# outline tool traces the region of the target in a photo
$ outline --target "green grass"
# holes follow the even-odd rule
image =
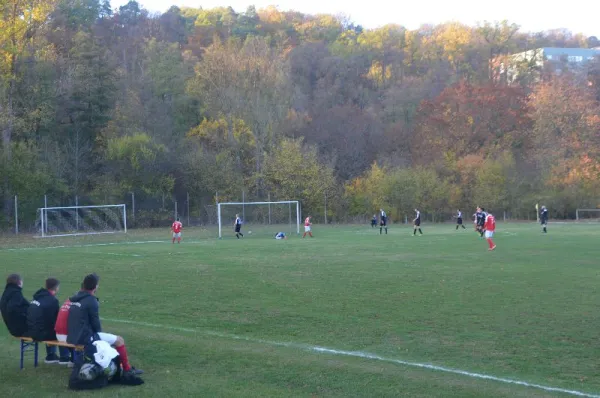
[[[487,244],[470,230],[457,232],[452,225],[424,226],[425,237],[412,237],[410,227],[392,226],[387,237],[364,226],[314,227],[316,239],[276,241],[258,229],[244,239],[213,239],[214,231],[186,229],[183,244],[172,246],[165,231],[134,231],[127,235],[37,240],[28,237],[4,238],[0,244],[0,262],[3,273],[19,272],[24,276],[26,297],[30,297],[48,275],[62,280],[60,300],[75,292],[85,274],[94,271],[102,276],[99,292],[104,330],[125,336],[132,364],[145,370],[145,386],[132,388],[111,387],[99,392],[77,395],[160,397],[174,396],[237,397],[293,396],[306,397],[401,397],[509,397],[554,396],[546,391],[382,361],[314,352],[300,345],[368,352],[388,358],[431,364],[590,393],[600,393],[598,332],[600,328],[598,276],[600,225],[551,224],[549,235],[542,235],[537,224],[499,224],[496,252],[487,252]],[[6,397],[56,396],[70,394],[66,388],[69,370],[43,364],[34,370],[31,358],[26,358],[26,370],[18,371],[18,342],[0,329],[0,388]],[[163,243],[96,246],[104,242],[133,242],[159,239]],[[30,250],[5,250],[9,248],[35,248]],[[43,246],[68,246],[43,250]],[[277,345],[272,342],[295,343],[290,345]]]

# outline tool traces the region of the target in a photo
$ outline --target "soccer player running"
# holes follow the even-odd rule
[[[175,222],[172,225],[172,233],[173,237],[172,242],[174,244],[176,239],[179,245],[181,241],[181,236],[182,224],[180,221],[179,217],[177,217]]]
[[[543,233],[547,233],[548,212],[548,211],[546,207],[547,206],[542,206],[540,212],[540,222],[542,226],[543,230]]]
[[[311,220],[311,216],[307,216],[304,223],[304,227],[305,231],[303,235],[303,238],[305,238],[307,234],[312,238],[313,238],[311,225],[312,226]]]
[[[241,232],[242,221],[238,214],[236,214],[236,217],[234,222],[234,226],[235,232],[237,239],[244,236]]]
[[[459,208],[457,211],[457,221],[456,230],[458,230],[460,226],[461,227],[464,229],[466,229],[466,228],[463,224],[463,220],[462,213]]]
[[[497,248],[493,241],[493,238],[495,230],[495,217],[491,214],[486,213],[486,215],[484,225],[485,237],[489,245],[489,251],[492,251]]]
[[[419,231],[420,235],[423,235],[423,233],[420,226],[421,224],[421,214],[419,210],[417,209],[415,209],[416,215],[415,219],[413,221],[413,226],[414,230],[413,232],[413,236],[416,236],[417,229]]]
[[[382,234],[383,230],[384,228],[386,236],[388,234],[387,221],[387,217],[386,212],[382,209],[380,209],[380,235]]]

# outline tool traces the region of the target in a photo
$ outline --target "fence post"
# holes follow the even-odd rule
[[[187,205],[187,226],[191,225],[190,224],[190,205],[189,192],[186,193]]]
[[[135,196],[134,192],[131,192],[132,208],[132,222],[135,223]]]
[[[18,210],[18,197],[16,194],[14,199],[15,215],[15,234],[19,235],[19,229]]]
[[[178,216],[178,205],[177,200],[175,197],[174,206],[174,219],[176,220]]]
[[[76,215],[76,230],[78,233],[79,229],[79,210],[78,208],[75,209]],[[75,200],[75,204],[77,208],[79,205],[78,202],[78,196],[76,195]]]
[[[328,224],[327,219],[327,192],[325,192],[324,197],[324,202],[325,200],[324,207],[324,217],[325,225],[327,225]]]
[[[242,220],[246,221],[245,214],[245,192],[243,189],[242,194],[242,203],[243,209]]]
[[[47,196],[48,195],[44,195],[44,208],[45,208],[42,215],[41,214],[42,218],[43,216],[42,225],[45,225],[47,228],[47,214],[45,209],[48,207]]]
[[[271,225],[271,196],[269,191],[268,196],[268,203],[269,201],[268,208],[268,215],[269,225]]]

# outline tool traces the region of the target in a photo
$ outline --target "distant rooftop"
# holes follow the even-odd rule
[[[541,48],[546,56],[550,55],[554,55],[561,56],[559,55],[581,56],[591,56],[600,55],[600,48],[596,49],[578,48],[563,48],[547,47]]]

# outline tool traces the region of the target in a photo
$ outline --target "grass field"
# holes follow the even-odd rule
[[[214,239],[215,231],[186,229],[183,244],[172,246],[166,231],[134,231],[126,235],[37,240],[25,237],[4,239],[0,245],[1,273],[20,272],[24,277],[26,297],[30,297],[48,275],[62,280],[60,301],[76,291],[85,273],[96,272],[101,276],[99,294],[104,330],[125,336],[132,364],[145,370],[145,386],[128,388],[114,387],[80,396],[191,397],[290,397],[519,397],[570,396],[560,392],[415,366],[425,364],[590,394],[600,394],[599,290],[600,225],[550,224],[550,233],[544,236],[535,224],[498,224],[496,252],[487,252],[487,244],[470,230],[456,232],[453,225],[424,225],[425,236],[413,237],[406,226],[392,226],[387,237],[364,226],[314,227],[316,239],[277,241],[257,230],[244,239]],[[32,358],[26,358],[27,369],[18,371],[18,343],[1,327],[0,332],[0,389],[5,397],[38,397],[71,395],[66,388],[69,370],[45,364],[34,370]]]

